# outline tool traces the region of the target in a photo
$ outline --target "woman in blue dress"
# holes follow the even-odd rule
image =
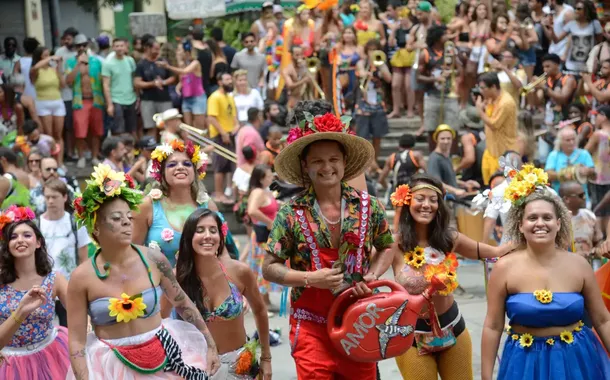
[[[133,238],[134,243],[160,249],[173,267],[175,267],[183,225],[191,213],[199,208],[208,208],[217,212],[217,208],[203,188],[202,180],[205,176],[208,158],[201,148],[191,142],[184,143],[180,140],[175,140],[168,144],[163,144],[157,147],[151,154],[152,166],[151,175],[158,183],[158,187],[150,191],[144,201],[139,207],[139,211],[135,216]],[[226,237],[225,247],[229,254],[236,255],[237,249],[230,231]],[[161,304],[161,310],[163,317],[168,317],[171,310],[171,304],[163,297]]]
[[[491,380],[496,357],[503,332],[508,331],[497,378],[501,380],[599,380],[610,379],[610,361],[603,347],[610,348],[610,314],[605,307],[592,268],[581,256],[570,253],[565,249],[570,241],[570,215],[562,201],[547,188],[548,177],[544,171],[526,165],[511,181],[505,195],[512,203],[505,232],[510,239],[521,244],[520,249],[500,259],[494,267],[488,286],[488,309],[482,337],[482,380]],[[604,346],[589,327],[584,326],[582,320],[586,310]],[[509,319],[509,327],[505,328],[505,313]]]

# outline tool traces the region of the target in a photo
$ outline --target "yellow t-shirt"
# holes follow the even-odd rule
[[[507,92],[502,90],[500,95],[495,102],[487,106],[486,113],[492,125],[485,124],[486,149],[493,157],[498,158],[508,150],[515,150],[517,141],[517,106],[512,96]]]
[[[207,105],[207,112],[208,116],[213,116],[217,118],[223,130],[228,133],[233,132],[235,125],[235,121],[237,113],[236,105],[232,96],[224,93],[222,93],[217,90],[208,98]],[[211,138],[215,138],[219,134],[214,126],[210,125],[209,129]]]
[[[34,84],[36,90],[37,100],[48,101],[57,100],[61,100],[60,85],[60,81],[57,73],[55,68],[48,67],[50,68],[42,68],[38,70],[37,76],[36,80]]]

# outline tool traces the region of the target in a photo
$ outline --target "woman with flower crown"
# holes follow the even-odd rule
[[[67,280],[60,274],[52,271],[52,263],[47,253],[44,237],[34,222],[35,214],[30,208],[12,206],[0,215],[0,340],[0,379],[28,379],[51,380],[65,378],[69,367],[68,344],[68,332],[65,327],[54,327],[55,301],[57,296],[64,306],[67,300]]]
[[[405,287],[410,294],[421,294],[429,285],[434,276],[442,280],[447,287],[434,295],[418,320],[416,326],[414,345],[404,354],[396,358],[397,364],[404,379],[435,380],[440,376],[444,380],[472,379],[473,375],[471,338],[452,294],[458,285],[456,268],[458,264],[454,251],[469,259],[478,259],[502,256],[510,250],[511,246],[494,247],[474,241],[449,227],[450,214],[444,200],[445,193],[442,183],[434,177],[424,174],[417,174],[412,177],[409,184],[400,186],[391,196],[392,205],[403,207],[399,219],[399,228],[393,245],[394,257],[393,269],[396,281]]]
[[[205,191],[201,182],[206,174],[208,156],[196,145],[189,141],[185,143],[179,140],[175,140],[168,144],[163,144],[157,147],[151,155],[152,163],[151,176],[159,183],[159,188],[151,190],[134,216],[134,230],[133,243],[159,248],[174,268],[183,226],[190,214],[198,208],[208,208],[214,211],[218,211],[216,205],[209,197]],[[171,308],[169,302],[163,298],[161,312],[164,317],[170,316]],[[229,232],[225,247],[232,253],[237,253],[232,236]]]
[[[512,240],[521,244],[519,249],[499,260],[494,266],[488,286],[488,307],[482,337],[482,380],[491,380],[497,353],[502,334],[505,329],[505,313],[510,320],[497,378],[503,380],[610,379],[610,359],[592,330],[583,324],[582,319],[586,310],[605,348],[610,350],[610,314],[604,305],[596,279],[590,265],[583,257],[569,253],[566,249],[570,242],[570,214],[559,197],[548,189],[548,176],[541,170],[526,164],[521,171],[512,178],[504,194],[504,201],[511,204],[504,232]]]
[[[148,379],[179,379],[204,380],[217,371],[219,362],[215,343],[200,313],[178,284],[168,260],[158,249],[139,246],[132,243],[133,213],[142,202],[142,193],[136,189],[133,180],[122,172],[113,172],[108,165],[97,165],[82,195],[74,201],[75,213],[78,224],[85,227],[99,246],[89,263],[83,263],[72,273],[68,289],[70,296],[68,311],[70,360],[72,367],[67,379],[118,379],[125,380]],[[184,321],[162,319],[159,312],[162,295],[168,298]],[[94,330],[87,335],[88,315]]]

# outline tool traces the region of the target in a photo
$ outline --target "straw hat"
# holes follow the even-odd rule
[[[444,131],[450,131],[454,140],[456,137],[456,131],[448,125],[446,124],[440,124],[433,133],[432,138],[435,143],[437,140],[438,134]]]
[[[480,116],[476,107],[469,106],[461,110],[458,115],[460,124],[469,128],[474,129],[484,129],[484,124]]]
[[[181,119],[183,115],[179,113],[179,110],[175,108],[170,108],[172,109],[165,110],[164,112],[155,114],[153,116],[153,120],[159,128],[163,127],[165,122],[170,120],[177,119]]]
[[[276,173],[284,180],[295,185],[305,186],[310,183],[310,178],[301,169],[301,156],[304,148],[317,141],[326,140],[336,141],[344,147],[346,154],[346,162],[343,181],[347,181],[356,177],[365,171],[368,165],[373,159],[375,154],[374,149],[370,142],[363,138],[354,135],[349,132],[349,118],[343,117],[340,121],[335,115],[328,113],[326,115],[314,117],[310,114],[306,114],[307,121],[303,121],[300,126],[291,129],[287,140],[289,144],[275,157],[274,165]],[[337,123],[342,123],[341,132],[338,132],[339,128]],[[308,126],[313,122],[315,130]]]

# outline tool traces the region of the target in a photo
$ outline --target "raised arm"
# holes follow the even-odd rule
[[[165,295],[169,300],[183,320],[192,324],[204,335],[208,346],[207,357],[207,369],[208,375],[213,375],[218,370],[220,363],[215,342],[206,325],[200,313],[194,304],[182,289],[176,279],[170,263],[164,255],[156,249],[148,248],[148,256],[159,271],[161,276],[160,285]]]
[[[479,259],[500,257],[510,252],[516,248],[513,244],[506,244],[496,247],[483,243],[477,242],[463,234],[457,232],[457,236],[454,247],[454,251],[470,259],[476,260]]]

